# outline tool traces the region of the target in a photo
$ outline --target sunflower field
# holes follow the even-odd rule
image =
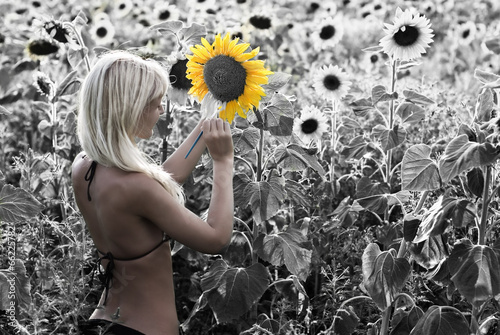
[[[231,122],[234,149],[234,230],[231,243],[220,256],[208,256],[171,241],[177,312],[184,334],[400,334],[500,334],[500,186],[499,163],[500,115],[498,111],[500,82],[500,2],[496,0],[436,0],[432,1],[390,0],[225,0],[34,0],[22,1],[0,0],[0,325],[0,334],[79,334],[79,324],[88,319],[98,302],[101,291],[96,251],[74,199],[71,181],[71,163],[81,150],[76,133],[79,88],[96,57],[111,50],[125,50],[162,63],[172,82],[165,100],[165,111],[152,138],[137,143],[151,157],[160,164],[179,146],[202,117],[220,117]],[[203,217],[210,203],[212,164],[206,153],[184,186],[187,208]]]

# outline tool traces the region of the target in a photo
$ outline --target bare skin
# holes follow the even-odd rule
[[[98,165],[90,190],[92,201],[87,200],[88,182],[83,179],[92,162],[81,153],[74,161],[72,175],[75,197],[97,249],[105,253],[110,252],[117,258],[132,258],[150,251],[160,242],[164,233],[183,244],[200,252],[214,254],[219,253],[230,241],[233,224],[233,193],[232,184],[233,162],[233,147],[229,124],[219,119],[202,121],[179,148],[162,166],[172,175],[177,182],[182,183],[193,170],[205,148],[209,149],[213,162],[213,190],[207,220],[203,220],[180,204],[156,181],[141,173],[126,172],[117,168]],[[115,321],[149,335],[178,334],[178,323],[175,302],[170,244],[165,242],[158,249],[144,257],[133,261],[115,261],[114,279],[104,307],[104,291],[99,304],[90,319],[103,319],[113,321],[113,315],[120,317]],[[146,120],[138,129],[139,135],[144,138],[151,135],[151,128],[164,110],[153,105],[147,112]],[[187,159],[183,157],[202,129],[204,134]]]

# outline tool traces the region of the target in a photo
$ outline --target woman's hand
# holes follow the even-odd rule
[[[234,152],[230,126],[228,122],[218,118],[214,119],[204,120],[202,124],[203,138],[213,160],[216,161],[224,160],[229,158],[232,162],[233,158]]]

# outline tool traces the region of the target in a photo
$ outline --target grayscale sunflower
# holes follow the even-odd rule
[[[319,96],[331,100],[341,100],[348,92],[352,83],[347,80],[347,74],[340,69],[336,64],[335,66],[331,65],[326,66],[326,65],[319,69],[313,79],[313,86]]]
[[[408,9],[403,12],[398,6],[395,18],[393,25],[385,23],[385,30],[386,35],[380,40],[380,45],[385,53],[389,55],[394,60],[409,61],[419,57],[426,52],[426,50],[433,41],[432,37],[434,36],[433,31],[430,27],[430,22],[425,16],[414,13]]]
[[[301,112],[301,116],[294,120],[293,131],[305,144],[311,141],[320,141],[323,134],[329,130],[328,121],[327,117],[316,107],[311,105],[304,108]]]

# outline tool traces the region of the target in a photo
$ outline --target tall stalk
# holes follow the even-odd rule
[[[486,241],[487,223],[488,210],[489,202],[489,190],[492,173],[492,168],[489,164],[486,168],[486,175],[484,179],[483,195],[482,196],[483,201],[481,215],[481,220],[479,228],[479,236],[478,241],[479,245],[485,245]]]
[[[332,127],[331,132],[331,150],[332,154],[331,159],[331,171],[330,180],[332,184],[333,196],[334,198],[337,194],[336,180],[335,171],[335,158],[336,154],[337,136],[337,113],[336,100],[334,97],[332,100],[331,127]]]

